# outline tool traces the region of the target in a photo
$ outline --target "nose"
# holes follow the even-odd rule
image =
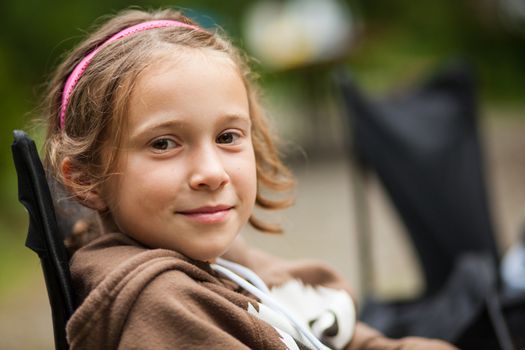
[[[225,168],[224,160],[220,156],[219,151],[211,147],[204,147],[204,148],[197,150],[191,154],[192,171],[190,175],[190,187],[195,190],[215,191],[225,186],[230,180],[229,176]]]

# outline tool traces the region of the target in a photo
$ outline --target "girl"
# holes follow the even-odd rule
[[[95,210],[100,218],[104,234],[78,250],[71,259],[71,270],[79,306],[67,325],[68,340],[72,348],[101,348],[296,349],[305,348],[392,349],[396,348],[447,349],[451,347],[441,342],[419,339],[391,340],[356,322],[354,306],[348,286],[329,268],[313,263],[287,263],[250,248],[236,238],[246,222],[265,232],[277,232],[278,228],[256,219],[252,214],[255,205],[268,209],[283,208],[291,202],[287,199],[277,201],[266,198],[262,190],[288,191],[294,182],[278,157],[260,107],[249,70],[241,54],[218,34],[203,29],[179,13],[170,10],[147,12],[134,10],[120,13],[98,29],[67,57],[50,83],[47,104],[48,131],[45,146],[45,161],[48,171],[83,205]]]

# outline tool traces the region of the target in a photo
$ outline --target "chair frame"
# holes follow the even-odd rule
[[[12,151],[18,179],[18,186],[19,200],[26,208],[29,214],[29,227],[25,245],[39,255],[43,271],[52,314],[55,348],[61,350],[69,348],[66,338],[66,324],[76,307],[69,268],[69,257],[58,229],[53,202],[44,170],[34,141],[23,131],[15,130]]]

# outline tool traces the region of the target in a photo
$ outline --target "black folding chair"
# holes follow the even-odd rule
[[[62,239],[59,233],[53,203],[45,173],[34,142],[29,136],[22,131],[14,131],[14,141],[12,145],[12,152],[18,178],[18,185],[19,199],[29,212],[29,225],[26,246],[36,252],[40,258],[51,308],[55,343],[55,349],[68,349],[65,328],[67,322],[73,313],[76,307],[69,268],[69,258]]]
[[[518,309],[500,303],[498,266],[499,256],[490,214],[485,183],[481,148],[477,127],[477,106],[474,77],[468,65],[458,63],[447,66],[416,89],[381,100],[372,100],[363,93],[345,69],[335,74],[336,86],[342,96],[344,123],[348,126],[347,135],[349,149],[359,167],[375,172],[406,227],[421,263],[426,289],[422,297],[407,301],[378,301],[368,297],[361,315],[362,319],[389,336],[396,337],[415,335],[441,338],[474,349],[513,349],[505,318],[507,314]],[[484,317],[489,321],[488,329],[481,329],[488,324],[478,320]]]
[[[376,173],[405,225],[420,259],[428,295],[435,293],[444,285],[459,257],[466,253],[479,252],[488,254],[498,261],[499,255],[489,209],[481,147],[477,128],[477,106],[474,77],[468,66],[457,64],[443,69],[420,86],[389,98],[373,101],[363,94],[350,77],[339,74],[338,80],[347,112],[345,116],[351,126],[348,134],[353,136],[351,152],[357,153],[362,164]]]

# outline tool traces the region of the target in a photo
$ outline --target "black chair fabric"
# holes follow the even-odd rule
[[[462,349],[510,349],[523,347],[525,340],[522,330],[525,324],[524,296],[509,299],[499,293],[499,255],[489,209],[481,147],[478,133],[475,82],[472,70],[468,65],[455,63],[445,67],[421,86],[397,96],[374,101],[363,94],[346,70],[338,71],[335,77],[337,88],[341,91],[345,111],[344,115],[348,133],[350,151],[364,168],[375,171],[404,223],[420,260],[427,289],[421,297],[403,301],[379,301],[367,296],[360,318],[392,338],[413,335],[441,338],[455,343]]]
[[[443,287],[459,258],[466,253],[488,253],[498,262],[498,251],[488,204],[483,162],[477,124],[477,110],[473,75],[468,66],[456,64],[441,71],[420,87],[406,93],[379,101],[372,101],[365,96],[347,74],[338,74],[338,85],[342,93],[353,137],[353,150],[364,163],[375,171],[406,226],[421,263],[428,295],[435,293]]]
[[[26,242],[26,246],[38,254],[40,259],[45,279],[49,300],[51,306],[55,345],[56,349],[69,349],[66,339],[65,326],[75,309],[75,303],[69,268],[69,258],[62,239],[58,232],[54,208],[45,173],[34,142],[29,136],[22,131],[15,131],[12,152],[18,178],[19,201],[27,208],[29,215],[29,227]]]

